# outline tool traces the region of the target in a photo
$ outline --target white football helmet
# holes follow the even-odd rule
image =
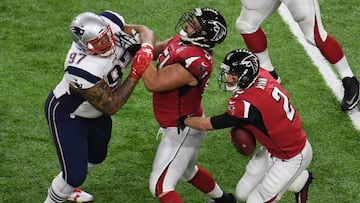
[[[90,12],[84,12],[75,17],[72,21],[69,28],[71,36],[74,42],[78,45],[80,49],[90,54],[95,55],[102,57],[108,57],[115,53],[116,47],[116,41],[109,24],[106,23],[104,19],[98,15]]]

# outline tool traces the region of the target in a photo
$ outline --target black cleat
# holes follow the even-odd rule
[[[269,72],[276,81],[280,84],[281,83],[281,79],[277,74],[275,70]]]
[[[223,193],[225,194],[221,197],[216,199],[212,199],[207,202],[208,203],[237,203],[237,201],[233,194],[229,193],[227,194]]]
[[[313,178],[314,179],[312,174],[309,170],[309,176],[307,180],[307,181],[303,187],[300,191],[300,192],[295,193],[295,202],[298,203],[306,203],[308,198],[308,191],[310,183],[312,183]]]
[[[343,111],[348,111],[354,108],[359,102],[359,83],[356,77],[355,76],[353,77],[346,77],[342,79],[342,81],[344,89],[344,95],[343,99],[340,104],[342,112]]]

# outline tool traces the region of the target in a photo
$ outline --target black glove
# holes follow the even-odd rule
[[[139,41],[137,41],[136,37],[129,35],[126,33],[122,31],[115,33],[115,35],[116,41],[118,46],[120,46],[124,48],[133,56],[135,56],[135,53],[140,49],[141,45]]]
[[[191,114],[187,114],[189,115],[184,115],[179,117],[177,120],[177,126],[178,134],[180,134],[180,132],[184,130],[186,126],[184,122],[186,118],[190,117],[193,115]]]

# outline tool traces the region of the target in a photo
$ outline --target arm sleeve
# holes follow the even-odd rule
[[[226,112],[220,115],[214,116],[210,118],[210,121],[214,129],[221,129],[230,127],[244,123],[244,122],[245,121],[240,118],[230,115]]]

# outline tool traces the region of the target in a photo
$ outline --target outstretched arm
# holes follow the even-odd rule
[[[179,128],[182,130],[187,126],[203,131],[206,131],[225,128],[230,127],[241,124],[243,120],[234,116],[230,115],[229,114],[225,112],[225,113],[216,116],[210,117],[194,117],[187,115],[179,117],[177,123]]]
[[[101,80],[94,86],[90,88],[86,89],[81,89],[77,88],[72,83],[70,86],[72,90],[80,94],[91,104],[97,109],[102,112],[106,114],[111,115],[115,114],[127,101],[134,89],[138,81],[138,80],[128,76],[122,85],[113,90],[109,87],[105,80]]]

